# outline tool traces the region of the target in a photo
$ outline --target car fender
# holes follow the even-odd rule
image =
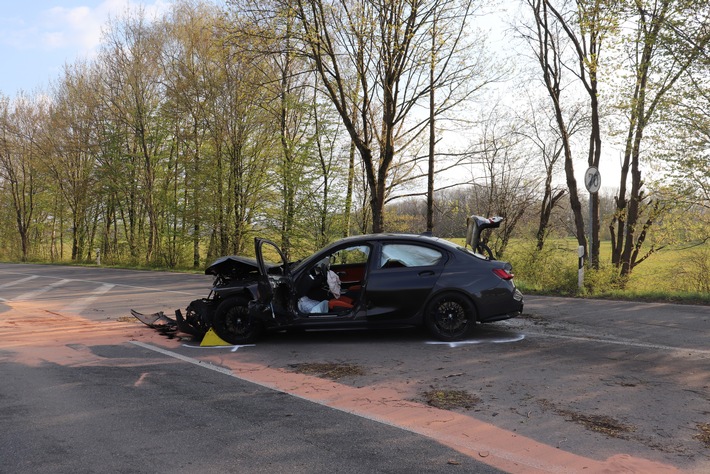
[[[234,296],[241,296],[249,300],[255,300],[257,297],[257,285],[255,283],[248,285],[243,285],[223,287],[213,287],[212,290],[215,295],[221,299],[225,299]]]
[[[446,272],[439,278],[430,295],[427,302],[435,295],[442,292],[447,292],[451,291],[461,293],[467,296],[474,304],[478,312],[478,304],[483,296],[482,289],[487,288],[485,271],[474,274],[462,271],[456,272]],[[467,281],[463,285],[461,281]]]

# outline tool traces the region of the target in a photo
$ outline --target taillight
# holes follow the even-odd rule
[[[510,280],[514,278],[514,274],[511,273],[505,269],[501,268],[495,268],[497,269],[493,269],[493,272],[500,278],[504,280]]]

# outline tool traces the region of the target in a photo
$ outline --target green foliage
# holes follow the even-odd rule
[[[542,251],[537,251],[535,242],[531,240],[522,240],[516,239],[511,242],[503,258],[511,262],[516,277],[515,281],[523,291],[571,296],[577,294],[577,272],[576,243],[570,240],[561,240],[549,243]]]
[[[602,263],[598,271],[585,268],[583,289],[578,288],[577,255],[576,242],[571,239],[551,239],[543,251],[538,252],[531,241],[514,238],[504,258],[513,264],[516,284],[525,292],[554,295],[597,297],[659,301],[669,301],[710,304],[710,243],[693,247],[676,247],[663,249],[655,254],[641,265],[626,279],[620,276],[618,269],[609,263],[610,242],[603,242],[601,247]]]
[[[623,290],[626,284],[626,279],[620,276],[618,270],[615,266],[608,263],[603,263],[599,265],[599,269],[592,269],[586,266],[584,276],[584,287],[583,291],[590,295],[598,295],[610,290]]]
[[[634,292],[646,292],[661,291],[670,293],[705,294],[706,298],[710,298],[710,244],[707,243],[703,245],[676,247],[661,250],[636,270],[629,282],[627,290]]]

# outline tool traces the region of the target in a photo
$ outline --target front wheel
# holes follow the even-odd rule
[[[212,328],[217,335],[226,342],[236,345],[252,343],[260,336],[263,330],[263,324],[250,316],[248,308],[248,300],[240,297],[235,297],[224,300],[217,308],[213,317]]]
[[[444,293],[433,298],[427,306],[424,318],[425,325],[432,335],[441,340],[446,341],[455,341],[464,338],[471,330],[474,327],[476,319],[476,312],[473,303],[465,296],[455,293]]]

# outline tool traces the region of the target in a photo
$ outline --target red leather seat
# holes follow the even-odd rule
[[[342,309],[348,309],[353,308],[354,304],[353,299],[346,296],[342,295],[338,298],[329,300],[328,304],[329,310]]]

